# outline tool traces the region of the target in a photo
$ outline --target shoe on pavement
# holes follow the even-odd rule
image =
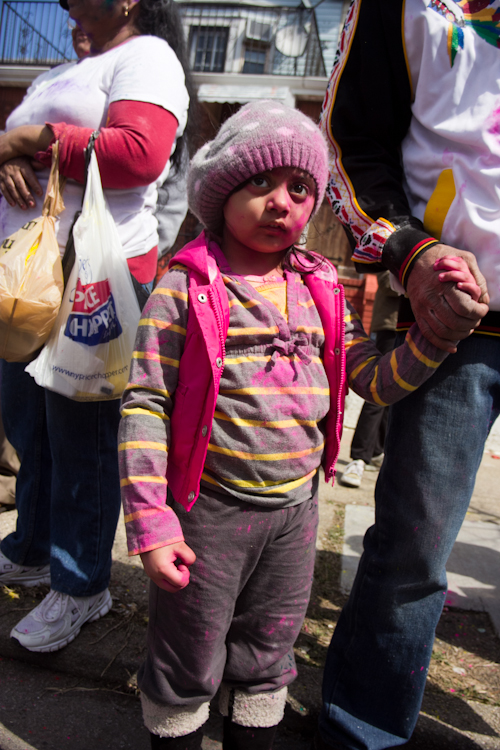
[[[20,644],[28,650],[36,652],[51,652],[59,650],[73,641],[80,631],[82,625],[88,621],[95,621],[104,615],[111,609],[112,599],[108,589],[96,595],[88,597],[75,597],[52,590],[47,595],[42,602],[18,623],[10,633],[11,637],[17,639]]]
[[[350,462],[346,467],[339,481],[343,485],[350,487],[356,488],[360,487],[364,471],[365,465],[363,460],[359,459]]]
[[[22,585],[28,587],[43,584],[50,584],[50,565],[38,566],[24,566],[16,564],[11,561],[0,551],[0,585]]]
[[[384,458],[384,453],[372,457],[371,462],[364,467],[368,471],[377,471],[381,468]]]

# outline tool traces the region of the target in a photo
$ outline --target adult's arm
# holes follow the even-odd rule
[[[95,148],[98,159],[102,182],[105,188],[130,188],[150,184],[161,174],[170,155],[178,126],[176,118],[168,111],[157,105],[145,102],[121,100],[110,104],[106,126],[101,129]],[[79,182],[84,182],[85,162],[84,151],[93,129],[62,123],[48,123],[40,126],[22,126],[6,133],[0,140],[0,163],[8,165],[1,170],[2,190],[9,202],[28,202],[32,196],[29,188],[36,190],[36,183],[24,181],[24,189],[15,168],[14,158],[29,156],[48,168],[51,163],[53,142],[60,140],[60,170],[62,174]]]
[[[150,184],[160,176],[170,156],[178,125],[176,118],[169,112],[161,107],[150,103],[134,101],[117,101],[110,104],[106,126],[100,130],[100,134],[95,145],[103,187],[108,188],[132,188]],[[55,139],[60,141],[60,169],[62,174],[79,182],[84,182],[84,150],[93,131],[91,128],[81,128],[63,123],[49,124]],[[35,158],[44,163],[44,159],[48,160],[48,152],[35,154]]]
[[[403,34],[403,1],[356,0],[350,8],[324,104],[322,125],[330,150],[331,176],[327,194],[334,211],[346,229],[353,248],[353,259],[359,272],[378,271],[387,268],[398,277],[408,293],[416,319],[422,331],[432,343],[448,351],[454,350],[452,342],[465,338],[487,312],[487,305],[474,302],[451,283],[442,285],[433,270],[434,260],[444,255],[459,255],[465,259],[486,296],[486,284],[471,253],[445,246],[427,232],[420,221],[412,215],[403,186],[403,173],[400,154],[402,142],[409,128],[413,94],[405,54]]]

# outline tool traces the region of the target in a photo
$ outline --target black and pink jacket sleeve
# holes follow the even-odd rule
[[[346,229],[353,251],[353,259],[359,272],[377,272],[387,268],[405,285],[415,258],[438,241],[426,232],[421,222],[412,215],[403,186],[403,169],[401,161],[401,144],[408,130],[411,118],[412,93],[402,35],[404,0],[355,0],[350,6],[324,103],[321,123],[330,151],[330,179],[326,194],[334,211]]]

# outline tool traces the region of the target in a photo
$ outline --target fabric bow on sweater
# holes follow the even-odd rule
[[[275,363],[279,356],[289,356],[296,355],[305,365],[309,365],[312,361],[307,352],[308,342],[306,338],[299,338],[294,341],[291,340],[285,341],[275,338],[272,343],[274,350],[270,362]]]

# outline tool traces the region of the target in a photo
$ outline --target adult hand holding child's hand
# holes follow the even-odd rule
[[[196,556],[192,549],[184,542],[178,542],[140,554],[146,574],[157,586],[171,593],[176,593],[188,585],[190,576],[189,567],[196,561]]]
[[[452,353],[456,352],[456,342],[466,338],[479,324],[482,318],[488,311],[489,298],[485,280],[478,267],[476,259],[471,253],[438,243],[425,252],[416,262],[408,281],[407,291],[416,320],[424,336],[438,348]],[[451,258],[455,261],[462,259],[480,290],[481,294],[478,302],[453,280],[441,280],[436,268],[436,263],[445,257]],[[446,267],[441,270],[455,270]]]

